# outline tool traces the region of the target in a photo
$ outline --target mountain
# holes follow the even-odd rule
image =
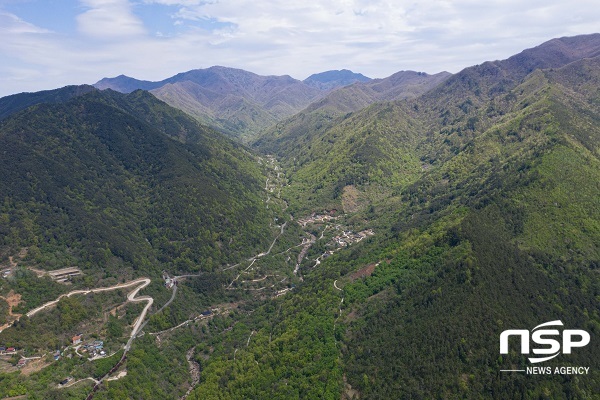
[[[119,353],[142,308],[123,293],[95,293],[61,298],[55,307],[0,332],[0,344],[22,347],[16,356],[0,358],[0,395],[48,398],[162,398],[392,399],[594,399],[600,391],[600,310],[598,306],[600,251],[600,34],[551,40],[505,60],[488,62],[439,78],[406,72],[394,78],[407,85],[381,84],[379,93],[406,93],[402,99],[389,98],[366,105],[340,96],[322,104],[315,103],[278,125],[255,143],[256,149],[277,155],[258,156],[141,90],[128,94],[97,90],[57,103],[39,103],[0,120],[0,194],[0,261],[17,271],[0,284],[0,315],[5,321],[71,289],[26,270],[79,265],[87,276],[72,281],[73,288],[99,287],[146,275],[153,281],[142,293],[155,299],[146,324],[123,359]],[[115,350],[116,355],[90,361],[70,345],[73,332],[81,332]],[[360,94],[377,80],[337,89]],[[60,347],[60,358],[30,359],[29,354],[44,354]],[[161,274],[180,274],[171,290]],[[499,345],[509,329],[514,330],[506,352]],[[92,382],[110,372],[111,379],[92,389]],[[27,367],[18,370],[20,355],[28,355]],[[66,377],[73,377],[73,386],[58,385]]]
[[[245,142],[252,141],[269,128],[309,107],[309,113],[319,109],[326,109],[328,113],[339,114],[358,110],[376,102],[417,96],[430,89],[448,77],[448,72],[432,75],[409,71],[402,71],[384,79],[373,80],[347,70],[331,71],[313,75],[302,82],[287,76],[261,76],[242,70],[216,66],[211,68],[188,71],[158,82],[141,81],[121,75],[115,78],[105,78],[93,85],[100,89],[111,89],[126,93],[138,89],[149,90],[158,98],[232,137]]]
[[[263,175],[252,155],[217,132],[200,124],[182,112],[167,105],[146,92],[138,91],[126,95],[111,91],[92,91],[69,99],[75,88],[69,87],[56,91],[51,97],[68,99],[62,102],[42,103],[13,114],[0,122],[0,141],[4,154],[0,162],[0,190],[5,201],[2,211],[1,244],[5,250],[28,247],[35,262],[44,264],[44,255],[51,251],[65,255],[54,267],[75,262],[94,276],[96,265],[105,265],[106,271],[127,270],[155,271],[162,265],[177,269],[213,269],[212,260],[219,263],[264,244],[263,225],[268,220],[261,199]],[[37,101],[39,94],[33,94],[25,103]],[[241,226],[233,221],[246,220]],[[251,239],[245,239],[255,229]],[[90,90],[86,86],[78,91]]]
[[[405,71],[400,71],[384,79],[375,79],[365,83],[357,83],[333,91],[321,99],[315,101],[301,112],[279,123],[263,133],[253,142],[253,146],[266,153],[273,153],[288,159],[291,155],[285,152],[289,149],[304,150],[314,136],[340,125],[347,114],[364,109],[373,104],[386,101],[414,98],[434,88],[449,78],[451,74],[446,72],[430,75],[423,72]]]
[[[329,375],[337,375],[343,398],[538,398],[592,398],[600,389],[600,373],[594,372],[581,379],[567,375],[528,376],[525,372],[504,372],[500,370],[524,370],[533,365],[516,349],[502,356],[497,349],[501,332],[507,329],[530,329],[545,322],[561,320],[566,329],[583,329],[597,341],[600,324],[597,304],[600,227],[600,112],[597,89],[600,85],[600,34],[556,39],[503,61],[491,62],[465,69],[432,90],[413,100],[377,104],[339,119],[332,126],[305,132],[306,141],[289,147],[286,141],[276,148],[284,161],[290,184],[284,191],[292,212],[299,215],[333,209],[346,211],[346,219],[379,232],[378,238],[326,260],[305,276],[304,309],[310,311],[335,327],[328,331],[329,351],[343,353],[342,366],[329,369]],[[591,345],[542,364],[551,368],[584,365],[597,370],[600,347]],[[326,329],[315,322],[307,328],[289,328],[282,335],[310,336],[312,329]],[[301,318],[300,305],[301,297],[288,303],[287,318]],[[303,349],[310,354],[317,346]]]
[[[414,182],[398,189],[399,199],[385,206],[398,209],[392,229],[398,236],[400,257],[388,267],[377,272],[377,277],[350,287],[359,303],[380,290],[372,288],[388,279],[394,291],[381,305],[368,301],[356,307],[358,315],[367,317],[351,324],[346,358],[349,384],[368,397],[383,397],[392,392],[409,396],[474,398],[486,392],[485,398],[509,398],[515,391],[530,399],[548,392],[553,398],[569,392],[584,399],[600,388],[600,378],[597,373],[583,381],[563,381],[562,377],[548,376],[532,385],[527,375],[505,376],[501,369],[523,369],[530,365],[516,352],[503,356],[498,353],[498,337],[503,330],[519,327],[533,327],[547,321],[561,320],[567,326],[586,330],[595,338],[598,334],[598,314],[584,312],[597,302],[593,295],[598,289],[597,266],[600,259],[598,221],[599,175],[600,113],[594,104],[595,90],[600,82],[600,59],[578,60],[559,69],[534,71],[518,86],[477,112],[480,119],[474,126],[467,121],[451,123],[427,136],[416,148],[426,169],[415,176]],[[597,366],[596,345],[569,357],[548,364],[553,368],[564,364]],[[425,352],[403,351],[410,348],[429,349]],[[385,342],[384,337],[393,337],[395,343]],[[378,384],[364,380],[365,374]],[[580,281],[589,282],[590,286],[580,285]]]
[[[140,80],[123,75],[112,78],[104,78],[97,82],[93,86],[100,90],[111,89],[123,93],[130,93],[136,90],[147,90],[147,91],[158,88],[164,84],[163,82],[156,82]]]
[[[90,92],[91,91],[95,90],[94,87],[87,85],[82,85],[80,86],[68,86],[64,88],[37,92],[35,93],[21,93],[0,98],[0,120],[18,111],[20,111],[33,105],[41,103],[61,103],[73,98]]]
[[[600,34],[571,38],[555,39],[503,61],[488,62],[464,70],[413,100],[375,104],[359,111],[342,115],[327,112],[326,101],[310,113],[301,113],[274,127],[253,144],[261,151],[278,155],[293,172],[297,185],[307,185],[297,192],[298,202],[292,206],[311,208],[320,203],[326,207],[341,208],[341,190],[348,185],[367,182],[376,191],[391,191],[391,187],[401,182],[409,182],[431,163],[440,163],[461,149],[480,131],[490,127],[505,113],[502,99],[513,97],[510,92],[530,74],[533,64],[556,69],[578,59],[593,57],[598,54]],[[345,91],[359,85],[353,85],[339,90]],[[440,139],[450,146],[439,146]],[[339,109],[335,102],[333,109]],[[489,107],[488,114],[483,111]]]
[[[216,66],[206,69],[194,70],[179,74],[159,82],[141,81],[123,76],[115,78],[104,78],[93,86],[102,89],[108,88],[126,93],[136,89],[150,90],[155,96],[171,105],[184,111],[201,121],[215,127],[232,136],[244,140],[257,134],[262,130],[284,118],[300,111],[312,101],[322,95],[323,91],[287,76],[262,76],[243,70]]]
[[[357,111],[370,105],[377,102],[389,101],[403,99],[414,98],[432,89],[450,77],[451,73],[443,72],[431,75],[422,72],[406,71],[400,71],[386,78],[371,80],[365,83],[360,83],[352,85],[333,91],[323,98],[314,102],[307,108],[306,112],[324,111],[339,114]]]
[[[349,85],[358,82],[369,82],[371,79],[359,73],[355,73],[349,70],[343,69],[341,70],[333,70],[320,73],[314,74],[305,79],[303,82],[313,87],[323,90],[329,90]]]

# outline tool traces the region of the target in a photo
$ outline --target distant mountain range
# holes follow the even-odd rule
[[[409,163],[396,163],[407,155],[402,148],[417,146],[411,152],[414,164],[410,168],[418,168],[419,159],[437,162],[464,147],[473,132],[489,127],[494,120],[481,109],[500,105],[489,105],[490,100],[505,97],[530,74],[538,68],[559,68],[578,60],[597,57],[600,53],[600,34],[570,38],[554,39],[534,48],[526,50],[503,61],[486,62],[466,69],[454,75],[444,73],[431,76],[408,72],[400,72],[384,80],[352,85],[334,91],[302,112],[276,125],[254,141],[254,146],[260,151],[278,155],[288,167],[295,169],[296,184],[302,178],[309,187],[297,192],[312,198],[315,203],[329,204],[332,209],[341,205],[330,203],[334,194],[333,186],[343,187],[349,182],[373,181],[369,171],[377,170],[377,165],[395,165],[393,169],[386,168],[382,178],[403,180],[408,178]],[[387,96],[385,89],[379,92],[386,101],[401,96],[413,99],[407,102],[378,102],[365,94],[375,92],[374,88],[392,88],[393,95]],[[405,95],[398,92],[399,88],[419,86],[422,95],[417,97],[416,92]],[[452,146],[440,146],[435,149],[432,144],[441,139]],[[430,134],[435,130],[450,131],[443,136]],[[299,203],[310,208],[309,203],[304,197]],[[327,192],[326,199],[317,195],[320,191]],[[333,182],[332,185],[324,185],[322,181]],[[422,149],[419,154],[413,152]]]
[[[242,70],[216,66],[211,68],[188,71],[158,82],[143,81],[121,75],[115,78],[105,78],[93,85],[99,89],[110,89],[125,93],[139,89],[148,90],[161,100],[188,113],[200,121],[214,127],[235,138],[245,141],[253,140],[266,129],[280,121],[301,111],[312,103],[322,98],[336,89],[352,85],[348,92],[340,93],[337,101],[335,96],[326,101],[339,103],[341,109],[358,109],[379,100],[388,100],[421,94],[448,74],[430,76],[426,74],[413,72],[401,72],[383,80],[374,80],[348,70],[330,71],[312,75],[302,82],[287,76],[262,76]],[[353,103],[342,106],[347,100]],[[349,97],[349,92],[356,92]]]
[[[262,76],[243,70],[216,66],[211,68],[194,70],[179,74],[159,82],[141,81],[124,76],[102,79],[93,86],[102,89],[108,88],[125,93],[138,89],[149,90],[158,98],[177,108],[181,109],[199,120],[238,138],[256,135],[263,129],[290,115],[295,114],[322,95],[324,91],[287,76]]]
[[[336,88],[346,86],[358,82],[369,82],[371,79],[359,73],[355,73],[346,69],[340,70],[333,70],[311,75],[302,82],[322,90],[331,90]]]
[[[331,128],[340,122],[339,118],[348,113],[363,109],[375,103],[396,100],[416,98],[442,83],[452,75],[446,71],[433,75],[420,72],[408,71],[400,71],[384,79],[377,79],[354,84],[337,89],[311,104],[304,110],[271,127],[253,141],[253,145],[265,152],[277,153],[285,157],[287,151],[295,151],[306,146],[319,133]]]

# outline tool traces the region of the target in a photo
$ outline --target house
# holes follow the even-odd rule
[[[16,352],[16,348],[12,347],[8,347],[6,350],[6,353],[14,353]]]
[[[82,342],[82,337],[81,335],[77,335],[72,338],[72,344],[75,345],[76,345]]]
[[[69,268],[65,268],[48,272],[48,274],[54,281],[63,283],[69,280],[73,277],[82,275],[81,271],[75,267],[71,267]]]

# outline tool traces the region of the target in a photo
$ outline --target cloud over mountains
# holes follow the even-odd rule
[[[0,32],[3,38],[0,51],[3,62],[0,68],[0,96],[22,91],[29,91],[76,83],[93,82],[101,77],[123,74],[153,80],[186,70],[220,64],[245,69],[261,74],[289,74],[300,79],[325,70],[347,68],[374,77],[386,77],[397,71],[408,69],[433,73],[445,70],[456,72],[464,67],[487,60],[499,59],[553,37],[595,32],[600,12],[592,1],[580,0],[575,8],[571,2],[557,0],[522,2],[514,0],[499,0],[482,3],[470,0],[450,1],[329,0],[316,3],[254,0],[219,1],[177,0],[72,0],[56,5],[36,0],[28,2],[0,2]]]

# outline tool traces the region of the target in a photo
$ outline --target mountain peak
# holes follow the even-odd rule
[[[160,86],[159,82],[154,82],[150,81],[140,80],[121,74],[116,77],[112,78],[105,77],[93,85],[95,87],[100,90],[111,89],[123,93],[129,93],[139,89],[147,90],[151,90]]]
[[[341,70],[331,70],[311,75],[302,82],[322,90],[328,90],[349,85],[358,82],[367,82],[372,79],[361,74],[345,69]]]

